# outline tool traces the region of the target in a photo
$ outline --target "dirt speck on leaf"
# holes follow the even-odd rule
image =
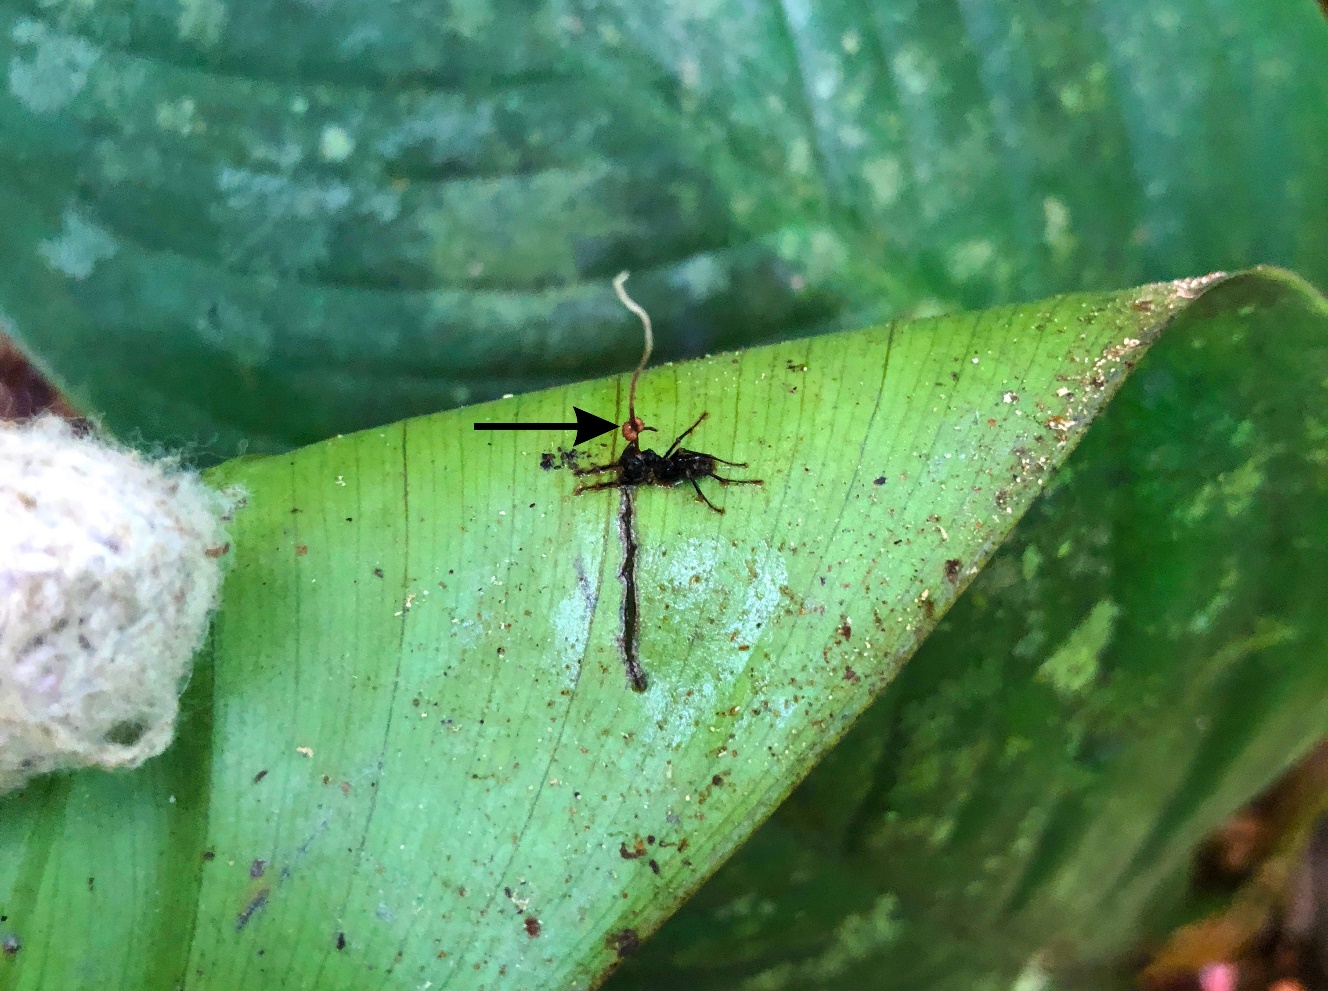
[[[631,928],[625,928],[616,932],[609,934],[606,941],[609,947],[614,950],[619,959],[627,957],[638,949],[640,945],[640,939],[635,929]]]

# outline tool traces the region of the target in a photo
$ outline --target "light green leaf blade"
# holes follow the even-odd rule
[[[765,485],[709,489],[726,513],[712,514],[684,488],[635,492],[644,694],[630,691],[622,666],[619,493],[573,493],[567,470],[544,470],[534,434],[474,432],[475,420],[563,420],[572,406],[624,416],[625,380],[592,382],[345,436],[283,456],[238,460],[216,470],[215,483],[244,485],[249,503],[235,518],[225,601],[194,683],[179,746],[128,780],[88,775],[44,783],[0,803],[0,900],[31,949],[8,961],[16,989],[91,984],[105,988],[424,987],[586,987],[599,979],[733,851],[867,706],[981,566],[1164,323],[1199,291],[1192,281],[834,335],[649,370],[641,379],[637,410],[664,433],[711,414],[688,443],[747,466]]]

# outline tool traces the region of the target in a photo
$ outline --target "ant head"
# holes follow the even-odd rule
[[[621,430],[624,439],[631,443],[636,442],[640,433],[647,431],[656,431],[654,427],[646,426],[641,418],[633,416],[623,423]]]

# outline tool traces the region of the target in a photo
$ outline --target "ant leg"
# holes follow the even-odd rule
[[[708,417],[708,412],[703,412],[696,422],[694,423],[675,439],[663,456],[666,459],[672,455],[678,448],[681,441],[687,436]]]
[[[699,499],[705,503],[710,509],[720,514],[724,513],[723,509],[715,506],[703,493],[698,483],[695,479],[690,479]]]
[[[729,466],[738,467],[747,467],[748,463],[741,463],[728,461],[711,455],[709,455],[714,462]]]
[[[763,485],[765,481],[758,479],[733,479],[711,474],[709,477],[714,479],[724,485],[735,484],[750,484]]]
[[[573,474],[577,476],[600,474],[616,470],[621,467],[617,462],[608,464],[583,467],[574,469]]]
[[[595,491],[613,488],[622,488],[624,483],[620,481],[616,480],[615,481],[605,482],[589,485],[585,485],[577,486],[572,493],[575,495],[585,492]]]

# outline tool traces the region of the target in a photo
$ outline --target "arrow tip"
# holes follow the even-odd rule
[[[616,429],[618,425],[603,418],[574,406],[577,428],[573,446],[577,446],[584,442]]]

